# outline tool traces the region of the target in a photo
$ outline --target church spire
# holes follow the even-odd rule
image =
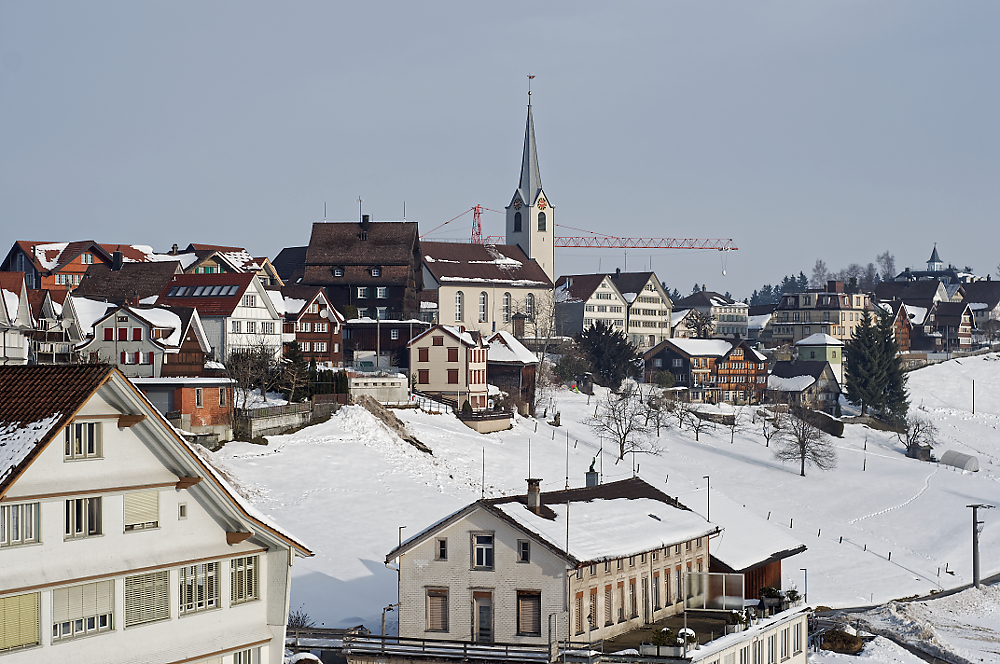
[[[526,205],[532,206],[542,186],[538,164],[529,89],[529,99],[520,180],[519,189],[522,200]]]

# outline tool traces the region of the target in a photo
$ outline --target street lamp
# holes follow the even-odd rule
[[[808,573],[807,568],[800,568],[800,571],[804,571],[804,589],[803,600],[805,604],[808,604]]]
[[[706,498],[706,520],[710,521],[710,476],[702,476],[707,481]]]
[[[975,588],[980,588],[980,573],[979,550],[979,533],[981,528],[985,522],[979,521],[977,513],[979,508],[986,509],[992,508],[995,506],[983,504],[974,504],[966,506],[972,508],[973,530],[973,584]]]

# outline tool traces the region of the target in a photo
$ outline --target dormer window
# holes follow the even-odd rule
[[[380,277],[381,275],[381,268],[379,267],[373,267],[370,269],[370,273],[372,277]]]
[[[336,277],[343,277],[345,272],[343,267],[336,267],[334,268],[333,269],[333,276]]]

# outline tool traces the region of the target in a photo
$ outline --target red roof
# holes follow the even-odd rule
[[[201,317],[214,316],[229,316],[240,303],[242,296],[255,277],[255,273],[176,274],[168,281],[156,303],[196,308]],[[234,293],[226,296],[206,297],[202,296],[192,297],[187,295],[196,291],[199,286],[217,286],[239,286]],[[168,296],[174,287],[187,287],[188,289],[184,296]]]

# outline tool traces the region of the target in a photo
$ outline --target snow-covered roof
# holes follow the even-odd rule
[[[62,416],[61,412],[56,412],[34,422],[22,424],[14,422],[6,422],[0,423],[0,480],[4,479],[8,472],[20,465],[37,444],[50,433],[50,429]]]
[[[742,571],[770,560],[803,551],[806,547],[785,528],[780,527],[747,509],[721,492],[713,491],[711,498],[711,514],[713,521],[722,528],[722,533],[712,540],[711,556],[736,571]],[[755,597],[757,589],[747,589],[748,593],[753,592]]]
[[[785,392],[800,392],[811,386],[816,380],[813,376],[807,375],[796,376],[787,378],[776,376],[772,374],[768,376],[767,389]]]
[[[908,316],[913,324],[924,324],[929,309],[925,307],[920,307],[907,304],[904,304]]]
[[[773,316],[773,312],[768,314],[752,316],[748,316],[748,327],[751,329],[763,329]]]
[[[286,313],[286,304],[285,299],[280,291],[265,289],[265,291],[272,303],[276,311],[280,316],[284,316]]]
[[[73,309],[76,315],[77,322],[84,336],[92,336],[94,324],[99,320],[104,317],[110,307],[114,307],[107,302],[88,299],[90,298],[77,297],[70,295],[69,298],[72,302]]]
[[[287,313],[298,314],[306,304],[306,300],[297,298],[285,297],[283,305],[283,311]]]
[[[647,498],[631,499],[620,498],[608,500],[601,499],[585,502],[569,502],[569,546],[566,552],[567,533],[566,517],[567,507],[565,503],[547,505],[555,515],[552,519],[537,515],[520,502],[499,503],[495,506],[506,515],[529,531],[541,537],[552,547],[567,553],[574,559],[581,562],[615,559],[650,551],[708,535],[716,531],[716,527],[694,512],[674,507],[663,502]]]
[[[33,247],[33,251],[36,261],[41,265],[44,270],[51,271],[59,264],[60,257],[62,253],[67,247],[69,243],[63,242],[59,243],[54,243],[38,244]]]
[[[157,339],[161,344],[175,347],[180,345],[183,332],[183,324],[181,318],[175,313],[165,308],[158,307],[146,309],[130,309],[138,316],[147,321],[154,326],[158,328],[172,328],[171,333],[165,338]]]
[[[821,333],[815,333],[797,342],[796,345],[811,346],[844,346],[843,342],[827,334]]]
[[[733,344],[729,341],[718,339],[692,339],[674,338],[666,341],[686,354],[694,356],[712,356],[723,357],[732,350]]]
[[[537,357],[514,337],[509,331],[499,331],[490,337],[487,342],[489,346],[487,356],[489,362],[519,363],[526,364],[535,364],[539,361]]]
[[[629,304],[633,303],[638,294],[633,292],[628,292],[622,294],[625,299]]]

